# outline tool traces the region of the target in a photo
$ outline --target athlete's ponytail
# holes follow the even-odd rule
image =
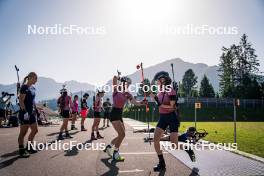
[[[23,80],[23,84],[25,84],[30,78],[35,77],[38,75],[34,72],[30,72]]]
[[[21,85],[24,85],[28,79],[28,76],[26,76],[23,80],[23,84]]]

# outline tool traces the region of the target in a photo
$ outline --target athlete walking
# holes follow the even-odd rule
[[[70,110],[72,106],[72,102],[71,98],[68,94],[66,89],[64,87],[61,91],[61,95],[57,101],[57,103],[59,110],[60,114],[63,118],[63,122],[61,126],[60,131],[58,138],[58,140],[62,140],[65,138],[62,135],[62,134],[65,129],[65,137],[68,138],[72,138],[69,133],[68,128],[68,123],[70,115]]]
[[[33,72],[30,72],[24,79],[23,84],[20,90],[19,100],[19,104],[20,108],[19,112],[20,130],[18,138],[19,151],[19,155],[22,157],[29,157],[29,153],[34,153],[38,152],[31,147],[31,146],[24,148],[24,140],[25,136],[27,133],[30,127],[31,131],[28,137],[28,144],[33,142],[35,136],[38,131],[38,128],[36,116],[34,115],[35,103],[35,89],[33,86],[37,81],[37,74]]]

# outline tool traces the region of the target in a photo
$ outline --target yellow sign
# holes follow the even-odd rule
[[[201,109],[201,103],[195,103],[195,109]]]

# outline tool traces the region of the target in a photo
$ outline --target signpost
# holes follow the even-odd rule
[[[234,108],[234,143],[238,142],[237,141],[237,134],[236,125],[237,117],[237,113],[236,110],[237,112],[237,107],[241,106],[240,105],[240,100],[239,99],[235,99],[233,100]]]
[[[201,109],[201,103],[195,103],[195,120],[194,118],[195,122],[195,127],[196,129],[197,116],[197,109]]]

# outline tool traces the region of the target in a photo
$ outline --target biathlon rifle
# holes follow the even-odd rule
[[[117,68],[117,74],[118,78],[117,82],[119,85],[121,77],[121,73]]]
[[[195,132],[192,136],[189,137],[190,142],[194,144],[195,144],[201,139],[207,136],[208,134],[208,132],[204,129],[200,129],[196,131]]]
[[[121,72],[117,69],[117,75],[120,76],[121,76]]]
[[[140,68],[141,72],[142,86],[143,89],[145,78],[144,77],[144,73],[143,64],[141,61],[141,63],[137,65],[137,69],[139,70]],[[144,101],[147,102],[147,99],[146,96],[147,98],[146,91],[143,90],[144,94]],[[150,124],[149,126],[150,121],[149,123],[149,118],[147,118],[148,120],[148,127],[149,139],[150,137],[150,132],[149,128]],[[147,103],[146,104],[146,113],[149,112],[149,108]],[[150,143],[151,146],[151,140],[149,141]]]
[[[175,99],[176,111],[179,116],[178,102],[178,85],[176,81],[175,82],[174,69],[173,63],[171,63],[171,68],[172,70],[173,82],[172,84],[173,86],[174,91],[175,89],[176,95]]]
[[[96,97],[94,92],[93,99],[93,111],[95,108],[95,103]]]
[[[19,69],[15,64],[15,68],[17,75],[17,86],[16,84],[17,91],[16,104],[18,105],[19,94],[20,90],[20,82],[19,73]]]

